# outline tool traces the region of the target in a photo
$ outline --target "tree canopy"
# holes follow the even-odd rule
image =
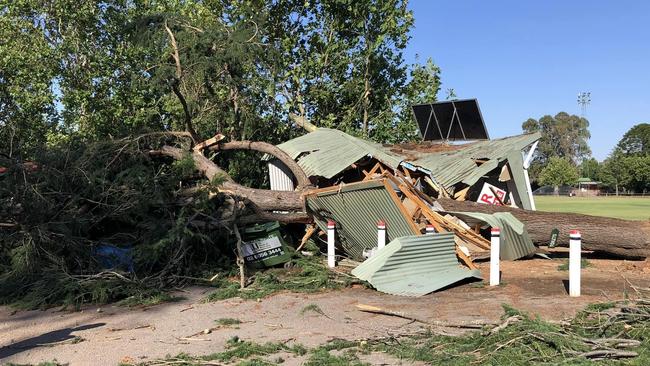
[[[389,142],[405,141],[418,136],[409,108],[412,102],[435,100],[440,85],[438,68],[429,60],[423,65],[405,63],[403,56],[413,22],[413,16],[405,0],[311,1],[190,2],[175,0],[139,1],[113,0],[97,2],[19,0],[3,5],[0,20],[0,37],[5,40],[0,49],[0,138],[10,143],[1,152],[12,155],[19,150],[27,156],[40,147],[74,137],[95,140],[149,131],[189,130],[202,140],[219,132],[232,139],[257,139],[275,143],[292,137],[301,121]]]
[[[523,131],[527,133],[540,132],[542,136],[539,143],[536,154],[536,159],[543,163],[547,161],[554,156],[566,158],[576,163],[580,162],[582,158],[589,156],[591,151],[588,145],[588,139],[590,138],[589,127],[589,122],[586,118],[569,114],[565,112],[560,112],[554,116],[546,115],[537,120],[530,118],[522,124]]]
[[[571,185],[576,183],[579,177],[577,169],[573,163],[566,158],[554,156],[549,159],[547,164],[542,170],[540,174],[540,182],[546,185],[550,185],[554,187],[556,192],[558,187],[562,185]]]
[[[618,194],[620,188],[637,193],[647,192],[650,188],[650,124],[642,123],[634,126],[626,132],[610,155],[602,164],[600,178],[604,184],[614,188]]]
[[[222,1],[149,0],[61,1],[19,0],[0,4],[0,189],[0,303],[24,299],[27,306],[113,300],[181,284],[216,270],[230,271],[234,258],[242,269],[239,231],[236,225],[268,220],[297,220],[307,215],[295,209],[303,203],[299,192],[275,192],[253,188],[265,186],[262,153],[273,155],[274,145],[315,126],[330,127],[382,142],[402,142],[418,137],[409,105],[436,100],[440,85],[440,69],[430,60],[407,65],[403,56],[414,20],[406,0]],[[129,254],[128,268],[108,272],[98,253],[105,249]],[[214,146],[198,143],[219,133],[228,141]],[[311,187],[306,177],[297,189]]]
[[[541,170],[549,163],[552,157],[561,157],[567,159],[575,165],[580,164],[582,160],[590,156],[591,152],[588,143],[588,139],[590,138],[589,123],[586,118],[569,114],[565,112],[559,112],[555,116],[545,115],[538,120],[530,118],[521,125],[524,133],[541,132],[541,137],[530,167],[530,174],[532,180],[539,182]]]
[[[629,130],[625,134],[618,144],[617,144],[615,153],[622,154],[626,156],[645,156],[650,155],[650,124],[646,123],[641,123],[634,126]]]

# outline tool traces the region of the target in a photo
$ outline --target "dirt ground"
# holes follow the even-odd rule
[[[566,260],[560,258],[552,260],[534,259],[501,263],[503,285],[492,288],[480,282],[467,283],[418,298],[398,297],[363,288],[352,288],[315,294],[280,293],[257,301],[244,301],[239,298],[210,303],[202,303],[210,288],[192,288],[180,294],[183,300],[150,307],[130,308],[109,305],[88,307],[76,312],[53,310],[43,311],[17,311],[8,307],[0,307],[0,362],[31,363],[55,360],[72,365],[117,365],[120,361],[139,362],[183,352],[198,355],[223,351],[227,340],[234,336],[257,342],[278,341],[315,346],[336,338],[355,340],[414,331],[423,325],[399,318],[359,312],[354,305],[367,304],[403,312],[436,324],[476,324],[496,322],[503,315],[502,304],[507,304],[550,320],[559,320],[573,315],[587,304],[602,301],[621,299],[627,294],[635,295],[629,284],[650,288],[650,263],[646,261],[629,261],[591,258],[589,267],[583,270],[581,298],[570,298],[566,290],[567,271],[559,271],[557,267]],[[208,334],[196,334],[207,328],[215,327],[215,319],[234,318],[242,321],[240,325],[218,329]],[[362,360],[378,365],[401,363],[382,354],[371,354]],[[282,354],[286,365],[300,365],[306,358]],[[304,306],[317,304],[325,315],[312,312],[300,313]],[[484,276],[488,278],[489,263],[480,263]]]

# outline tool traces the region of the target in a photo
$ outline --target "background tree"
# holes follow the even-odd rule
[[[576,183],[579,177],[577,168],[575,166],[569,159],[561,157],[554,156],[549,159],[547,164],[540,173],[539,181],[545,185],[550,185],[554,187],[554,194],[559,194],[559,186],[564,185],[571,185]]]
[[[625,134],[616,146],[616,150],[620,153],[626,156],[645,156],[650,155],[650,124],[646,123],[641,123],[634,126],[628,131]]]
[[[600,163],[596,159],[592,157],[592,158],[585,159],[580,163],[579,169],[581,177],[585,177],[594,180],[600,179]]]
[[[618,195],[621,188],[627,191],[638,193],[644,193],[650,190],[650,124],[642,123],[634,126],[624,135],[610,155],[603,164],[601,176],[604,185],[614,189],[617,195]]]
[[[537,120],[530,118],[522,124],[522,128],[525,133],[540,132],[542,136],[537,149],[530,169],[531,179],[538,180],[541,170],[549,161],[551,157],[560,157],[565,158],[571,161],[575,164],[580,164],[582,160],[590,155],[591,151],[587,142],[590,137],[588,120],[582,117],[574,115],[570,115],[565,112],[560,112],[554,116],[546,115]]]

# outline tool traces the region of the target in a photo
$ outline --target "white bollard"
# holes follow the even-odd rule
[[[497,227],[493,227],[491,230],[490,262],[490,286],[496,286],[500,284],[500,229]]]
[[[378,242],[377,246],[379,250],[386,246],[386,224],[383,220],[379,220],[377,224],[378,236]]]
[[[335,223],[333,220],[329,220],[327,224],[327,240],[328,244],[327,253],[327,257],[328,267],[333,268],[336,266],[335,255]]]
[[[570,233],[569,272],[569,295],[572,297],[579,297],[581,290],[581,233],[577,230],[571,230]]]
[[[426,235],[433,234],[435,233],[435,229],[433,225],[427,223],[425,233]]]

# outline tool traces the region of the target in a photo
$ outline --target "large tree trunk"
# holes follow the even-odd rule
[[[268,221],[273,220],[283,222],[308,222],[312,220],[306,213],[302,192],[309,187],[309,182],[306,176],[293,160],[281,151],[278,153],[276,147],[266,143],[241,141],[223,144],[223,150],[245,149],[265,152],[275,156],[288,166],[295,174],[299,184],[299,191],[276,191],[246,187],[235,182],[228,174],[209,159],[199,150],[187,151],[176,147],[164,146],[159,150],[151,151],[150,154],[170,157],[179,160],[188,154],[191,155],[197,170],[205,176],[210,181],[219,177],[225,181],[219,187],[219,192],[232,195],[238,197],[248,205],[256,214],[242,217],[237,221],[246,222]],[[286,213],[279,213],[273,211],[283,211]],[[211,148],[217,150],[220,148]]]
[[[581,231],[583,249],[601,252],[629,258],[640,258],[650,256],[650,222],[625,220],[585,215],[522,210],[507,207],[487,205],[442,198],[437,200],[446,211],[464,211],[489,213],[500,212],[510,212],[525,224],[534,244],[545,245],[549,242],[552,230],[556,227],[560,232],[559,245],[568,245],[569,230],[577,229]],[[237,183],[224,171],[204,155],[200,150],[186,151],[178,148],[166,146],[151,153],[180,159],[187,154],[191,154],[197,168],[209,181],[220,175],[225,181],[219,187],[220,192],[239,197],[250,208],[254,211],[253,215],[238,218],[239,223],[275,220],[282,222],[310,222],[310,217],[305,213],[304,195],[310,188],[307,177],[299,166],[286,154],[272,145],[260,142],[236,141],[209,147],[213,150],[247,149],[268,153],[278,158],[290,168],[296,177],[299,188],[295,191],[275,191],[246,187]]]
[[[499,212],[510,212],[518,219],[524,223],[534,243],[538,245],[548,245],[552,230],[556,227],[559,231],[558,245],[568,246],[570,230],[579,230],[582,235],[582,249],[591,250],[628,258],[640,258],[650,256],[650,221],[635,221],[568,213],[555,213],[539,211],[531,211],[500,206],[494,206],[465,201],[457,201],[441,197],[437,202],[447,211],[460,211],[490,213]]]

